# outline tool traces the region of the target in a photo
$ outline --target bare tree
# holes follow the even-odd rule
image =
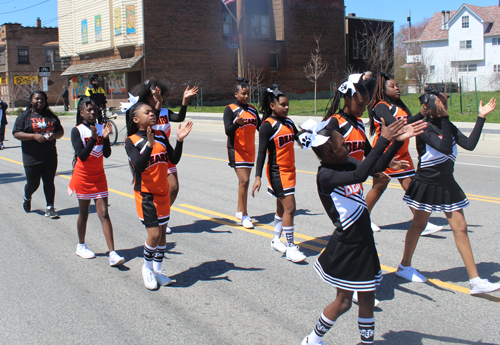
[[[323,61],[320,54],[320,48],[319,43],[321,35],[317,36],[314,33],[314,38],[317,46],[313,53],[311,51],[311,57],[308,64],[304,66],[304,70],[306,77],[310,82],[314,83],[314,112],[316,116],[317,110],[316,104],[317,98],[317,83],[318,79],[322,77],[325,73],[330,64]]]
[[[371,31],[366,40],[362,41],[361,54],[367,65],[367,70],[375,72],[383,72],[393,74],[394,64],[395,58],[394,60],[393,43],[394,39],[392,26],[384,26],[379,23],[374,31],[370,28],[366,28]]]
[[[431,73],[430,65],[432,60],[432,54],[425,49],[421,49],[423,48],[421,43],[417,43],[412,45],[412,52],[420,52],[420,54],[414,54],[414,61],[407,68],[407,79],[415,81],[416,88],[415,92],[422,93],[425,87],[428,82],[429,77]]]
[[[260,95],[262,82],[264,78],[264,69],[262,68],[258,68],[254,65],[249,64],[248,62],[248,78],[250,82],[251,87],[257,90],[257,98],[259,103],[261,98]],[[252,90],[252,94],[253,96],[253,92]]]
[[[10,98],[9,102],[11,102],[11,107],[13,108],[17,101],[25,100],[28,104],[29,97],[32,92],[41,90],[40,82],[35,82],[37,75],[36,73],[31,73],[27,76],[21,77],[13,77],[18,79],[14,81],[14,82],[10,88]]]

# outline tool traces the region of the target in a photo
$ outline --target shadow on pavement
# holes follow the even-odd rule
[[[172,233],[200,233],[204,232],[211,233],[232,233],[232,231],[226,230],[213,230],[222,226],[228,226],[224,224],[217,223],[216,220],[223,222],[232,223],[232,221],[224,218],[211,218],[215,221],[209,220],[197,220],[193,223],[179,226],[172,227]],[[239,224],[234,223],[235,226]],[[168,235],[167,237],[167,243],[168,241]]]
[[[196,267],[192,267],[185,271],[169,277],[176,282],[170,286],[176,288],[174,287],[184,288],[189,287],[195,284],[199,281],[207,281],[224,280],[231,282],[228,276],[221,276],[221,275],[233,270],[240,271],[258,271],[265,270],[262,268],[247,268],[235,266],[234,263],[231,263],[224,260],[218,260],[214,261],[206,262]]]
[[[419,345],[428,344],[430,340],[439,341],[440,343],[461,344],[467,344],[496,345],[493,343],[488,343],[481,341],[472,341],[445,336],[439,336],[411,331],[390,331],[382,335],[382,340],[375,341],[375,343],[380,345],[407,344]],[[423,340],[426,340],[424,344]]]
[[[12,173],[2,173],[4,174],[0,174],[0,184],[14,183],[17,182],[25,182],[26,180],[25,176],[24,174]],[[21,201],[22,199],[22,195],[20,199]]]

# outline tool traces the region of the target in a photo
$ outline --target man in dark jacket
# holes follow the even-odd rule
[[[1,100],[0,101],[0,150],[4,150],[4,147],[3,143],[5,135],[5,129],[8,122],[7,121],[7,117],[6,108],[7,110],[8,106],[6,103]]]
[[[64,105],[64,111],[69,111],[69,94],[67,89],[66,86],[63,86],[63,90],[62,97]]]

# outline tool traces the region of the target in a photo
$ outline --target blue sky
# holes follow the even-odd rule
[[[412,14],[412,23],[418,23],[425,17],[431,17],[434,12],[438,12],[442,10],[456,10],[463,4],[463,0],[420,0],[416,1],[400,0],[387,1],[367,0],[345,0],[346,13],[356,13],[357,17],[375,18],[395,21],[395,30],[397,31],[401,25],[407,25],[406,18],[410,10]],[[57,0],[0,0],[0,24],[8,22],[16,22],[20,23],[24,26],[35,26],[37,17],[40,17],[44,26],[57,26]],[[489,6],[498,5],[498,1],[494,0],[469,0],[468,3],[480,6]],[[96,0],[88,0],[89,6]],[[217,1],[215,0],[199,0],[202,1]],[[32,6],[33,8],[23,9]]]

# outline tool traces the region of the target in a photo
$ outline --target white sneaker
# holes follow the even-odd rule
[[[358,304],[358,298],[357,291],[354,291],[352,298],[352,301],[357,304]],[[380,302],[379,300],[375,298],[374,301],[374,307],[377,307],[378,306]]]
[[[381,231],[380,227],[378,227],[375,223],[371,222],[371,227],[373,232],[379,232]]]
[[[301,343],[301,345],[327,345],[322,341],[319,343],[315,343],[309,342],[309,335],[305,337]]]
[[[161,272],[156,271],[154,272],[157,283],[161,286],[166,286],[171,284],[172,282],[171,278]]]
[[[166,234],[171,234],[172,233],[172,229],[171,228],[167,226],[166,229]]]
[[[291,247],[287,247],[286,250],[286,258],[291,261],[295,263],[297,263],[305,260],[307,258],[306,257],[303,253],[299,251],[299,247],[298,246],[295,246]]]
[[[95,258],[95,256],[94,252],[93,252],[87,248],[87,246],[85,243],[81,244],[79,243],[77,246],[76,254],[81,257],[87,259]]]
[[[240,221],[242,218],[242,212],[240,211],[241,212],[236,212],[235,215],[235,217],[239,219]]]
[[[418,282],[422,283],[427,281],[427,278],[418,272],[417,270],[410,266],[408,267],[404,267],[400,264],[397,271],[396,270],[396,275],[405,279],[412,282]]]
[[[254,228],[250,218],[248,215],[246,215],[242,217],[242,225],[243,227],[248,229],[252,229]]]
[[[143,265],[142,269],[142,273],[145,287],[150,290],[154,290],[158,288],[157,279],[156,281],[155,273],[150,269]]]
[[[478,279],[480,280],[475,283],[469,283],[470,289],[470,293],[471,295],[476,294],[492,292],[500,289],[500,284],[496,283],[491,283],[486,279]]]
[[[280,240],[272,240],[271,243],[271,248],[274,250],[279,252],[283,254],[286,253],[287,249],[287,246]]]
[[[421,234],[421,236],[425,236],[442,230],[443,228],[443,226],[439,226],[432,223],[428,222],[425,229],[424,230]]]
[[[109,253],[109,260],[110,266],[116,266],[124,263],[125,261],[125,259],[117,254],[116,251],[113,251]]]

